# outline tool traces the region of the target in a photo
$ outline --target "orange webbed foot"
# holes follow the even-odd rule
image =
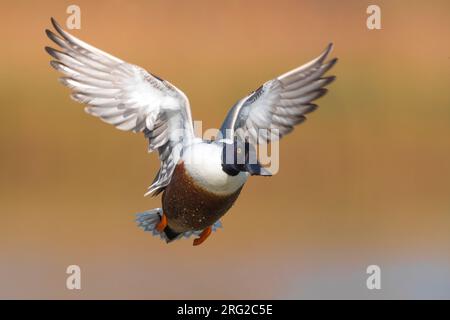
[[[159,232],[163,232],[167,225],[167,219],[165,215],[163,214],[162,214],[160,222],[156,225],[156,230]]]
[[[212,229],[213,228],[209,227],[205,229],[201,233],[198,238],[194,239],[193,244],[193,246],[197,246],[201,244],[208,238],[212,231]]]

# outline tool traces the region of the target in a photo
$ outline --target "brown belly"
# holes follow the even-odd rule
[[[172,176],[170,184],[166,188],[163,194],[162,199],[163,211],[167,218],[168,226],[174,231],[180,233],[193,230],[202,230],[212,225],[226,213],[238,197],[242,187],[230,195],[223,196],[214,194],[206,190],[195,184],[191,177],[187,175],[183,163],[179,163],[176,167]]]

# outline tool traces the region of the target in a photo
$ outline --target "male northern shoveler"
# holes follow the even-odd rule
[[[327,91],[324,87],[334,80],[334,76],[323,76],[336,62],[336,58],[325,61],[332,48],[331,43],[320,56],[306,64],[265,83],[255,91],[237,102],[229,112],[220,130],[223,137],[210,142],[195,137],[189,102],[184,93],[173,85],[135,65],[127,63],[80,40],[62,29],[52,17],[52,23],[58,35],[46,29],[47,36],[59,46],[60,51],[46,46],[46,50],[55,60],[51,61],[51,66],[66,75],[59,80],[73,91],[71,98],[87,105],[86,112],[122,130],[137,132],[143,132],[149,144],[149,151],[158,151],[161,164],[159,172],[146,194],[156,195],[162,192],[162,207],[139,214],[137,220],[139,226],[169,242],[175,239],[196,235],[193,245],[199,245],[221,224],[219,219],[230,209],[250,175],[271,175],[255,158],[255,151],[258,143],[268,143],[292,131],[294,126],[304,121],[306,115],[317,108],[313,101],[324,95]]]

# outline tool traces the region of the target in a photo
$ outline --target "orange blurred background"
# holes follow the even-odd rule
[[[338,76],[317,111],[281,143],[280,173],[271,178],[252,177],[236,204],[223,219],[224,226],[201,247],[192,247],[191,241],[179,241],[168,245],[135,227],[134,214],[160,205],[160,198],[142,197],[158,168],[157,156],[147,154],[144,137],[122,132],[85,114],[82,106],[69,99],[69,91],[57,83],[58,73],[51,69],[43,46],[51,44],[44,34],[52,16],[65,25],[66,9],[72,1],[2,1],[0,67],[1,105],[0,146],[0,298],[138,298],[276,298],[450,298],[450,42],[450,6],[448,1],[232,1],[194,1],[77,1],[82,13],[81,30],[73,30],[72,34],[124,60],[137,64],[179,86],[190,98],[194,120],[203,120],[203,128],[219,127],[229,107],[260,84],[317,56],[330,40],[336,45],[333,54],[341,59],[332,72]],[[73,263],[82,269],[82,291],[66,290],[66,268]],[[366,289],[366,266],[378,264],[382,271],[382,291]],[[382,11],[382,31],[366,29],[367,5],[378,4]]]

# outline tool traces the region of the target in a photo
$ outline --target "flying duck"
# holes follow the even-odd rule
[[[270,143],[292,131],[295,125],[302,123],[306,119],[305,115],[315,110],[318,106],[312,102],[327,93],[326,86],[334,80],[335,76],[323,76],[337,62],[336,58],[325,61],[332,48],[330,43],[322,54],[310,62],[268,81],[251,93],[237,102],[229,111],[219,131],[219,136],[211,142],[195,137],[189,101],[185,94],[172,84],[138,66],[126,62],[88,44],[68,33],[52,18],[52,23],[56,33],[46,29],[46,34],[59,48],[44,48],[54,59],[49,64],[64,75],[59,82],[73,90],[71,97],[76,101],[86,105],[86,112],[123,131],[142,132],[147,140],[149,152],[155,151],[159,152],[160,169],[145,195],[155,196],[162,192],[162,207],[137,214],[137,225],[168,242],[178,239],[194,236],[193,246],[204,242],[212,232],[221,226],[220,219],[233,205],[250,175],[270,176],[270,172],[260,165],[256,157],[257,144]]]

